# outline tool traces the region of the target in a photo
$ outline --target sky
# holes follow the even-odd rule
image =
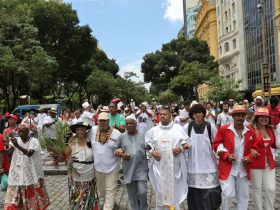
[[[141,72],[141,66],[143,56],[148,53],[154,52],[161,49],[162,44],[170,42],[172,39],[176,38],[179,31],[183,24],[183,11],[182,0],[64,0],[64,2],[72,4],[72,8],[77,11],[78,16],[80,20],[80,25],[89,25],[93,32],[91,34],[97,38],[99,47],[105,51],[109,58],[115,59],[120,69],[119,73],[122,77],[126,71],[134,71],[138,76],[138,78],[134,78],[135,81],[143,81],[143,75]]]

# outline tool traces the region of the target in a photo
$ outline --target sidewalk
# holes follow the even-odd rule
[[[47,175],[67,175],[67,169],[64,163],[59,163],[57,167],[52,164],[53,163],[53,159],[49,154],[47,151],[42,151],[41,154],[41,158],[43,166],[44,174]]]

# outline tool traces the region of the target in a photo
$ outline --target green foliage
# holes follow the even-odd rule
[[[183,37],[179,37],[181,38],[175,39],[168,43],[163,45],[161,50],[153,53],[146,54],[143,59],[144,61],[141,65],[141,70],[144,75],[144,82],[152,82],[150,93],[157,94],[170,88],[178,95],[182,95],[185,99],[190,98],[197,94],[196,91],[198,84],[208,79],[212,74],[217,73],[218,62],[214,61],[214,57],[209,54],[209,49],[207,43],[204,41],[200,41],[196,39],[187,40]]]
[[[161,94],[157,97],[157,101],[158,101],[162,104],[166,104],[166,105],[171,103],[173,102],[177,102],[179,100],[179,96],[175,94],[172,90],[168,89],[166,91],[159,93]]]
[[[228,79],[224,79],[219,76],[214,76],[216,77],[212,77],[208,82],[207,80],[206,84],[209,85],[209,90],[207,96],[210,99],[208,100],[217,101],[226,101],[230,98],[237,99],[235,100],[241,99],[242,95],[243,94],[239,93],[239,87],[242,80],[237,81]]]

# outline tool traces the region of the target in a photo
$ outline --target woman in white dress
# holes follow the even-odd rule
[[[69,176],[69,197],[70,209],[80,210],[81,209],[93,210],[98,209],[98,200],[94,170],[92,150],[90,146],[87,142],[87,130],[92,127],[86,122],[79,122],[70,126],[71,131],[76,134],[69,140],[68,147],[68,154],[71,159],[67,162],[73,166],[73,172],[67,176]]]
[[[13,138],[9,145],[9,148],[5,148],[8,150],[12,150],[13,152],[9,174],[8,181],[8,187],[4,203],[4,209],[7,210],[30,209],[43,210],[47,208],[50,204],[49,197],[46,190],[43,178],[44,178],[43,168],[42,166],[40,154],[41,149],[39,141],[35,138],[28,135],[29,131],[28,127],[22,125],[19,129],[19,137]]]

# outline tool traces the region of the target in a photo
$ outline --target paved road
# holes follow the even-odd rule
[[[68,206],[68,197],[67,180],[67,176],[65,175],[53,175],[51,176],[47,176],[46,175],[45,180],[47,187],[48,192],[51,200],[51,206],[47,209],[54,210],[67,210]],[[128,196],[126,192],[126,190],[124,186],[120,186],[118,191],[117,198],[118,209],[121,210],[131,210],[130,205],[128,200]],[[276,176],[277,181],[277,192],[275,205],[275,209],[280,209],[280,168],[277,168],[277,173],[276,171],[277,177]],[[155,206],[155,200],[154,195],[151,188],[151,186],[149,183],[148,192],[148,201],[150,206],[150,210],[153,210]],[[5,194],[2,192],[0,192],[0,209],[3,209],[3,202]],[[252,199],[251,195],[250,198],[249,210],[254,210],[253,205]],[[181,209],[183,210],[187,209],[186,201],[182,204]],[[234,202],[232,209],[235,209],[235,204]],[[102,199],[101,202],[102,204]]]

